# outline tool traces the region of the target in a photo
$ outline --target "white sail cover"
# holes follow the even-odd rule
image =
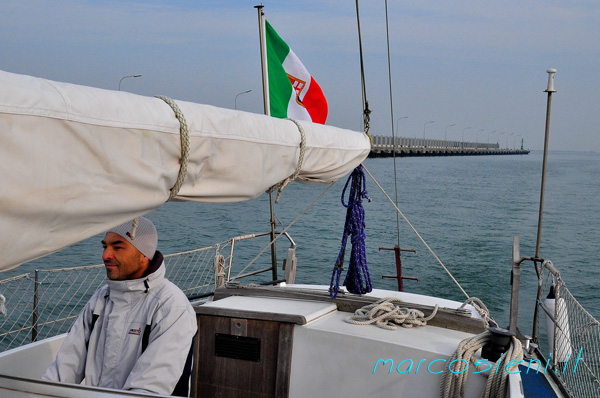
[[[161,99],[58,82],[0,71],[0,270],[10,269],[20,264],[56,251],[158,208],[166,201],[179,173],[181,155],[180,124],[170,106]],[[298,163],[301,137],[297,127],[292,121],[180,101],[176,101],[188,124],[190,139],[190,156],[184,181],[176,199],[211,202],[233,202],[253,199],[294,172]],[[299,178],[319,182],[329,182],[341,178],[361,163],[369,153],[370,143],[366,134],[300,121],[306,135],[306,151]]]

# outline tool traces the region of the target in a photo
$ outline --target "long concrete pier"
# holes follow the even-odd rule
[[[372,136],[373,144],[369,157],[393,157],[394,155],[398,157],[421,156],[462,156],[485,155],[523,155],[531,153],[528,149],[520,149],[500,148],[498,143],[491,144],[485,143],[454,141],[427,139],[396,137],[393,143],[392,136]]]

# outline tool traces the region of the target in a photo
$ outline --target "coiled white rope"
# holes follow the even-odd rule
[[[297,178],[301,170],[302,165],[305,154],[306,144],[306,140],[305,133],[302,126],[295,120],[288,118],[287,120],[289,120],[296,124],[301,136],[300,149],[299,157],[296,169],[293,174],[288,177],[282,181],[270,187],[267,191],[269,193],[273,192],[275,189],[279,189],[274,203],[278,203],[283,190],[287,184]]]
[[[367,325],[374,324],[381,328],[389,330],[397,330],[397,325],[408,328],[423,326],[436,315],[438,308],[437,304],[432,313],[426,318],[423,312],[400,305],[405,302],[397,298],[390,297],[381,299],[374,303],[363,307],[356,310],[354,314],[346,318],[344,322],[357,325]]]
[[[164,96],[155,96],[167,103],[173,110],[180,124],[180,134],[181,150],[180,167],[177,179],[174,185],[171,189],[168,201],[174,199],[179,191],[183,183],[187,170],[187,166],[189,157],[190,147],[188,126],[185,117],[177,104],[171,98]]]
[[[508,371],[514,372],[518,365],[518,363],[506,368],[507,364],[516,359],[523,359],[523,355],[522,344],[516,337],[512,336],[511,339],[511,345],[507,351],[496,363],[501,372],[492,374],[488,378],[484,398],[504,398],[505,396],[506,385],[508,381],[509,375]]]

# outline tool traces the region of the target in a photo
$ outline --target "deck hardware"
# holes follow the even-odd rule
[[[379,250],[394,250],[395,254],[396,268],[397,272],[396,275],[382,275],[382,280],[387,278],[392,279],[396,279],[398,283],[398,291],[401,292],[403,291],[403,280],[405,279],[418,281],[418,277],[403,276],[402,274],[401,251],[416,253],[416,249],[403,249],[396,245],[393,248],[379,247]]]

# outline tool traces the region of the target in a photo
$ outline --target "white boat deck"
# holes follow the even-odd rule
[[[395,391],[402,392],[402,396],[413,396],[432,397],[439,396],[442,372],[448,366],[446,359],[452,355],[461,340],[473,335],[466,333],[429,326],[414,328],[399,328],[395,330],[387,330],[371,325],[363,326],[346,323],[345,318],[350,314],[336,311],[303,327],[297,327],[294,331],[294,351],[292,362],[291,396],[384,396]],[[466,396],[481,396],[481,392],[485,386],[486,378],[480,375],[470,375]],[[295,373],[294,369],[303,369]]]
[[[285,324],[291,333],[282,341],[282,330],[275,333],[275,340],[261,336],[260,348],[275,352],[275,365],[286,364],[283,373],[280,368],[276,372],[278,388],[284,385],[289,397],[376,396],[439,397],[442,372],[448,365],[448,360],[462,340],[473,335],[472,333],[428,325],[423,327],[388,330],[371,325],[362,326],[344,322],[351,313],[338,310],[336,303],[322,300],[323,287],[294,285],[287,288],[270,288],[282,292],[289,291],[309,293],[319,292],[321,300],[310,300],[310,293],[304,298],[268,297],[252,295],[231,296],[196,306],[197,313],[209,318],[229,320],[222,325],[245,324],[241,329],[231,329],[232,333],[250,338],[264,325]],[[38,379],[54,357],[63,337],[57,337],[0,354],[0,396],[14,397],[53,396],[75,397],[102,396],[141,396],[145,395],[89,387],[43,382]],[[438,304],[446,308],[459,308],[461,303],[424,296],[377,290],[368,296],[381,297],[394,296],[423,305]],[[242,369],[260,369],[261,363],[225,358],[215,357],[211,360],[222,365],[220,369],[229,371],[234,379],[240,374],[250,376],[252,372],[238,372],[229,365],[241,363]],[[465,397],[481,397],[487,378],[481,374],[472,374],[477,369],[470,367]],[[214,354],[214,333],[225,333],[215,329],[205,329],[205,335],[199,335],[199,344],[204,339],[213,339],[204,353],[205,358]],[[519,393],[520,376],[511,379],[511,397],[523,396]],[[217,368],[207,367],[210,376],[220,372]],[[469,319],[468,315],[459,314],[455,317]],[[259,361],[268,361],[262,352]],[[14,377],[27,377],[31,380],[23,380]],[[280,383],[282,372],[286,381]],[[244,319],[248,320],[247,331]]]
[[[339,311],[334,303],[295,298],[231,296],[204,305],[198,311],[214,315],[288,322],[294,323],[290,384],[290,397],[371,396],[388,396],[393,393],[408,396],[439,397],[443,370],[448,366],[447,360],[454,352],[461,341],[473,334],[432,326],[388,330],[372,325],[361,326],[344,322],[351,313]],[[411,294],[376,290],[370,295],[377,297],[397,297],[424,305],[438,305],[448,308],[458,308],[462,303]],[[465,397],[480,397],[488,378],[480,374],[469,374]],[[315,290],[315,286],[294,285],[289,287],[295,289]],[[328,287],[316,287],[320,292]],[[478,371],[473,367],[469,373]]]

